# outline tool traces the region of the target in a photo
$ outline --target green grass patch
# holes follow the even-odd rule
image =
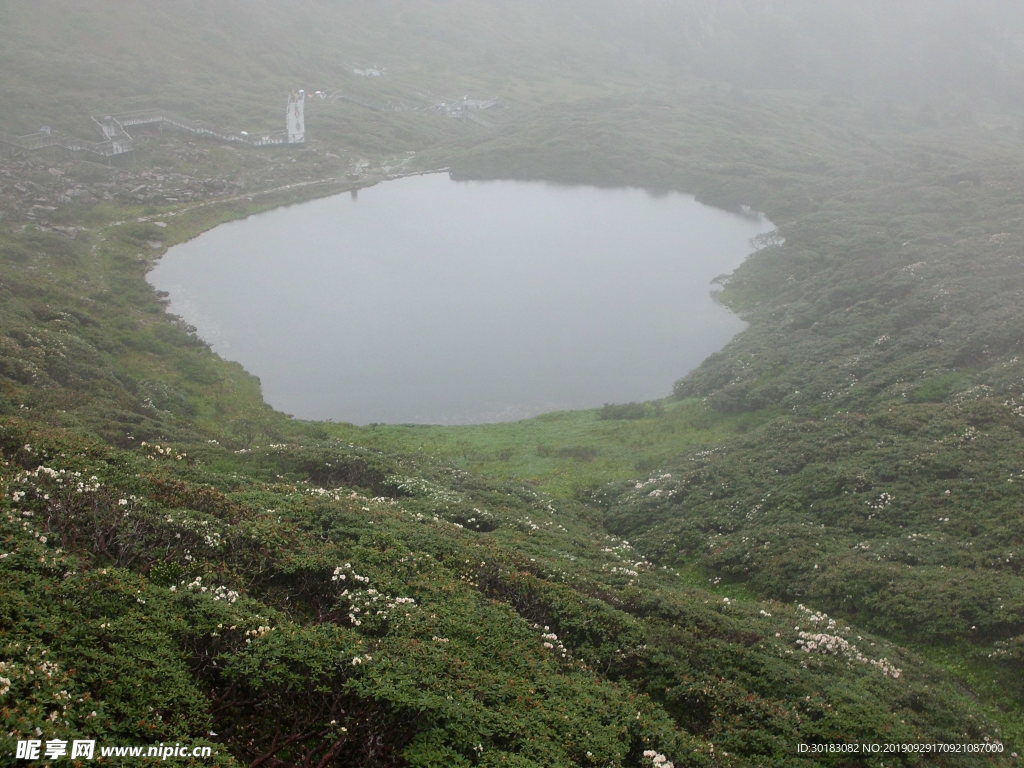
[[[463,469],[498,480],[524,481],[559,499],[573,498],[583,489],[652,472],[681,453],[705,445],[713,445],[729,437],[747,431],[773,417],[770,411],[726,415],[711,410],[698,399],[662,401],[652,405],[644,418],[612,419],[602,418],[604,409],[555,412],[516,422],[451,427],[426,425],[374,425],[360,429],[347,425],[326,425],[333,436],[411,455],[426,454],[435,459],[451,462]]]

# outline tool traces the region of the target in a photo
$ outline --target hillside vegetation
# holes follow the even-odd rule
[[[390,10],[357,3],[218,2],[178,4],[46,1],[0,5],[2,131],[34,131],[41,122],[86,135],[90,115],[158,104],[233,128],[275,123],[285,93],[298,86],[344,92],[348,99],[311,103],[309,144],[261,151],[148,133],[134,157],[105,166],[74,155],[5,151],[0,171],[0,753],[14,755],[17,740],[94,738],[105,744],[208,743],[216,757],[181,764],[275,766],[1012,766],[1024,737],[1024,586],[1022,575],[1024,216],[1018,119],[993,90],[972,103],[948,77],[908,102],[889,101],[852,60],[812,82],[756,64],[753,26],[802,28],[772,3],[512,3],[425,2]],[[213,353],[144,280],[163,249],[232,217],[436,166],[460,178],[521,178],[686,191],[721,207],[763,210],[779,228],[724,284],[723,299],[751,325],[656,403],[616,404],[509,424],[445,427],[297,422],[265,405],[256,379]],[[483,123],[455,120],[417,107],[468,93],[503,101]],[[974,745],[971,751],[844,752],[828,744]],[[752,55],[725,72],[722,52],[740,45]],[[352,73],[371,64],[386,71],[379,79]],[[838,78],[850,87],[843,93],[816,90]],[[787,61],[817,61],[813,44]],[[690,31],[687,45],[669,45],[680,27]],[[989,33],[968,29],[964,46]],[[916,16],[892,16],[892,30]]]

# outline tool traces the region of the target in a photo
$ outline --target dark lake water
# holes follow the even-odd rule
[[[170,292],[171,311],[189,321],[222,357],[237,361],[260,378],[269,404],[301,418],[368,423],[465,423],[512,420],[550,411],[664,397],[676,381],[743,328],[742,322],[712,299],[712,279],[735,268],[752,251],[751,238],[772,228],[769,222],[707,207],[682,194],[502,181],[457,183],[441,173],[392,181],[358,191],[287,207],[223,225],[169,250],[149,277],[154,287]]]

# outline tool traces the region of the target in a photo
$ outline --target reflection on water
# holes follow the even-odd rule
[[[269,404],[300,417],[355,422],[466,423],[517,419],[543,412],[666,396],[674,382],[743,327],[740,321],[711,299],[711,280],[735,268],[751,250],[750,238],[771,228],[766,220],[734,215],[698,204],[688,195],[517,182],[455,182],[442,174],[400,179],[360,191],[292,206],[223,225],[169,251],[149,277],[154,286],[171,294],[171,311],[184,317],[217,352],[260,377]]]

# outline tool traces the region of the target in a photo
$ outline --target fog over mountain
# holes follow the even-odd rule
[[[912,97],[945,100],[957,105],[982,97],[1005,103],[1017,98],[1024,55],[1024,14],[1013,4],[994,2],[965,3],[954,0],[913,0],[897,3],[869,0],[865,2],[740,0],[733,2],[686,2],[653,4],[662,17],[652,20],[652,30],[671,32],[662,42],[668,50],[676,34],[680,38],[679,59],[706,76],[724,78],[740,84],[779,88],[810,87],[842,93],[850,91],[902,98]]]
[[[611,0],[562,0],[558,3],[451,0],[429,0],[400,8],[351,1],[282,4],[264,0],[224,0],[159,6],[103,0],[85,5],[67,0],[45,0],[30,4],[7,1],[1,10],[8,36],[0,60],[9,75],[3,84],[9,98],[43,106],[57,90],[76,85],[84,96],[103,85],[105,99],[119,105],[157,96],[179,103],[226,75],[233,79],[231,99],[268,94],[264,86],[311,80],[340,87],[356,62],[386,64],[392,77],[433,75],[435,85],[477,82],[513,86],[534,96],[538,84],[556,79],[574,82],[661,86],[693,75],[740,88],[811,89],[836,95],[892,99],[933,109],[1014,108],[1019,101],[1024,70],[1024,10],[997,0],[907,0],[896,3],[879,0],[639,0],[627,4]],[[214,105],[196,103],[200,111],[217,110]]]

